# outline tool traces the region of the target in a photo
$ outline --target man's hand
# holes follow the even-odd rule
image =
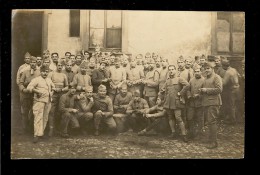
[[[198,98],[199,96],[199,94],[195,94],[194,93],[193,98]]]
[[[25,88],[25,89],[22,90],[22,92],[26,93],[30,93],[30,91],[29,90]]]
[[[105,83],[108,82],[108,79],[106,78],[101,81]]]
[[[205,88],[200,88],[199,91],[201,93],[206,93],[207,91],[207,89]]]
[[[72,113],[76,113],[80,110],[77,109],[72,109]]]
[[[147,118],[151,118],[152,116],[152,114],[146,114],[145,117]]]
[[[88,98],[90,102],[94,102],[94,101],[93,97],[89,97],[91,98]]]

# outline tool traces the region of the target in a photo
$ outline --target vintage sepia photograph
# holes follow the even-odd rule
[[[12,37],[12,78],[11,101],[12,105],[11,118],[11,159],[243,159],[245,146],[244,138],[245,130],[245,12],[233,11],[174,11],[75,9],[20,9],[12,11]]]

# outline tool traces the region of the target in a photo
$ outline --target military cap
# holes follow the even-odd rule
[[[152,58],[151,57],[148,61],[148,63],[155,63],[155,60]]]
[[[127,88],[127,84],[126,83],[122,83],[122,86],[121,84],[120,89]]]
[[[25,55],[25,57],[30,57],[31,56],[29,52],[26,52]]]
[[[30,59],[31,63],[33,61],[37,61],[37,58],[33,56],[31,56]]]
[[[185,61],[190,61],[191,63],[192,59],[190,56],[186,58]]]
[[[93,86],[86,86],[85,89],[86,92],[93,92]]]
[[[87,68],[88,66],[87,62],[85,61],[84,61],[80,64],[80,68]]]
[[[105,86],[101,84],[98,88],[98,90],[106,90],[106,86]]]
[[[202,69],[201,68],[201,66],[197,64],[195,64],[193,68],[194,70],[194,71]]]
[[[120,58],[116,57],[115,56],[114,62],[116,63],[120,62]]]
[[[183,61],[184,63],[185,60],[183,56],[182,55],[178,58],[177,63],[179,61]]]
[[[145,55],[145,57],[151,57],[151,55],[148,51]]]

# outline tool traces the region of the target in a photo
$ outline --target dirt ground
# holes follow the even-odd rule
[[[130,131],[113,136],[111,135],[103,135],[97,136],[89,135],[85,136],[81,135],[71,137],[66,139],[56,136],[50,139],[42,139],[36,144],[32,143],[32,136],[24,135],[20,135],[16,132],[12,132],[11,145],[11,159],[29,159],[33,158],[42,159],[94,159],[111,158],[134,159],[153,158],[158,159],[167,158],[172,159],[176,158],[180,159],[195,158],[193,159],[206,158],[243,158],[244,154],[244,125],[240,124],[233,126],[221,124],[219,127],[218,139],[219,147],[211,150],[205,148],[205,144],[198,140],[195,140],[185,144],[181,139],[172,140],[163,135],[151,136],[137,136],[137,134]]]

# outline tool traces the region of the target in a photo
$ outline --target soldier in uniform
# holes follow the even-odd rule
[[[42,67],[42,62],[43,62],[41,57],[36,57],[37,61],[36,59],[36,68],[39,69],[40,69],[41,65]]]
[[[144,116],[145,112],[149,107],[149,106],[146,100],[140,97],[140,93],[137,89],[133,94],[133,98],[130,102],[128,106],[126,111],[128,119],[129,128],[132,128],[134,132],[138,132],[142,130],[146,127],[147,127],[148,121],[149,120],[145,117]]]
[[[98,93],[93,95],[94,99],[93,113],[94,115],[94,123],[95,131],[94,135],[97,136],[100,134],[100,125],[101,123],[105,125],[109,131],[110,131],[115,134],[116,132],[116,123],[113,117],[113,112],[114,114],[113,107],[113,106],[111,98],[105,94],[107,93],[106,86],[102,85],[101,84],[98,88]]]
[[[145,76],[144,75],[143,70],[137,68],[136,66],[136,62],[134,61],[133,60],[130,64],[131,68],[126,72],[127,78],[127,82],[126,80],[128,87],[129,90],[133,95],[134,91],[138,90],[141,91],[141,80],[144,79]]]
[[[70,59],[71,53],[69,52],[65,52],[65,59],[68,60]]]
[[[80,65],[82,62],[82,57],[78,56],[76,56],[75,61],[74,65],[73,63],[72,66],[72,70],[74,74],[78,74],[76,73],[80,72]]]
[[[162,68],[160,73],[159,82],[159,92],[161,88],[162,88],[166,81],[168,76],[168,60],[164,58],[162,60]]]
[[[127,84],[123,83],[121,87],[119,89],[120,93],[116,95],[114,103],[114,112],[113,116],[117,124],[117,128],[118,132],[122,132],[126,130],[126,121],[127,115],[126,113],[127,107],[130,102],[132,98],[132,93],[128,92]]]
[[[194,68],[195,76],[189,81],[190,86],[187,92],[187,118],[188,130],[189,138],[192,139],[197,135],[196,130],[196,123],[198,126],[198,135],[201,137],[204,130],[204,120],[202,102],[202,97],[200,93],[199,94],[199,89],[202,88],[203,82],[204,82],[204,78],[201,74],[200,66],[199,65],[195,65]]]
[[[20,96],[21,110],[22,116],[22,120],[23,132],[25,133],[29,133],[30,129],[31,129],[29,125],[30,121],[29,111],[32,109],[33,95],[28,91],[30,90],[26,89],[28,85],[31,81],[34,78],[40,76],[40,70],[36,68],[36,58],[32,56],[31,55],[30,62],[30,68],[22,73],[19,84]]]
[[[73,79],[72,85],[75,86],[77,91],[79,92],[83,90],[84,91],[85,91],[85,87],[90,86],[92,86],[91,79],[91,78],[87,73],[87,67],[88,67],[87,63],[83,61],[80,66],[80,72],[75,75]]]
[[[98,90],[98,87],[102,84],[106,86],[108,89],[109,85],[109,74],[107,70],[104,68],[106,68],[106,64],[108,63],[105,62],[101,62],[99,68],[95,69],[92,74],[92,82],[95,94]]]
[[[212,149],[218,147],[217,138],[217,120],[219,113],[219,109],[222,104],[221,98],[220,94],[221,94],[223,88],[222,84],[221,79],[218,75],[214,73],[214,65],[209,62],[205,62],[204,65],[206,77],[203,83],[202,88],[199,89],[199,91],[202,96],[202,104],[207,127],[208,125],[209,131],[209,145],[205,146],[209,149]]]
[[[186,134],[187,136],[186,130],[181,114],[182,109],[185,108],[185,104],[183,103],[183,99],[186,92],[189,87],[189,83],[183,78],[177,76],[177,72],[175,66],[170,64],[168,68],[169,72],[169,77],[166,81],[166,82],[162,88],[160,94],[165,93],[165,98],[164,107],[166,110],[167,116],[168,114],[169,123],[172,133],[170,137],[174,139],[176,138],[175,126],[175,122],[176,120],[178,124],[181,131],[182,138],[184,142],[188,142]]]
[[[24,61],[25,63],[19,67],[18,71],[17,72],[17,76],[16,81],[17,85],[19,85],[20,79],[22,74],[24,70],[29,69],[30,65],[30,61],[31,55],[27,52],[24,57]]]
[[[153,59],[150,59],[149,64],[149,73],[148,71],[144,79],[142,80],[142,84],[144,84],[144,92],[143,90],[144,99],[148,102],[149,106],[150,107],[155,106],[158,92],[159,76],[159,72],[155,70],[155,63]]]
[[[52,97],[51,108],[49,115],[49,137],[52,137],[53,135],[54,129],[57,129],[58,126],[57,125],[59,122],[59,118],[57,115],[58,108],[59,104],[59,100],[63,93],[68,91],[68,80],[67,76],[63,73],[62,72],[63,65],[61,61],[60,60],[57,64],[57,70],[50,73],[49,72],[48,78],[50,78],[55,86],[55,88],[53,88],[54,92]]]
[[[64,73],[67,77],[68,81],[68,85],[71,85],[72,82],[75,74],[73,73],[72,68],[72,63],[70,60],[66,62],[65,66],[65,70],[62,71],[62,73]]]
[[[225,101],[226,99],[226,107],[224,113],[225,114],[227,115],[226,122],[228,123],[234,124],[236,123],[238,119],[237,108],[237,103],[239,95],[239,76],[237,70],[231,67],[229,61],[230,60],[223,60],[222,63],[223,69],[226,70],[225,74],[223,78],[223,90],[225,95],[226,93]]]
[[[34,125],[34,137],[33,141],[34,143],[38,142],[39,138],[40,137],[44,135],[44,131],[48,120],[48,117],[51,106],[51,101],[53,88],[55,88],[55,86],[51,80],[47,77],[49,72],[49,67],[43,66],[40,68],[40,72],[41,76],[39,76],[31,80],[31,81],[27,87],[30,93],[34,93],[33,102]]]
[[[54,52],[56,53],[52,53],[51,55],[51,59],[52,59],[51,63],[49,67],[52,71],[56,71],[57,69],[57,64],[59,60],[59,56],[58,53]]]
[[[220,76],[222,79],[224,76],[226,71],[223,69],[221,62],[221,57],[217,56],[216,56],[214,60],[215,62],[214,72]]]

